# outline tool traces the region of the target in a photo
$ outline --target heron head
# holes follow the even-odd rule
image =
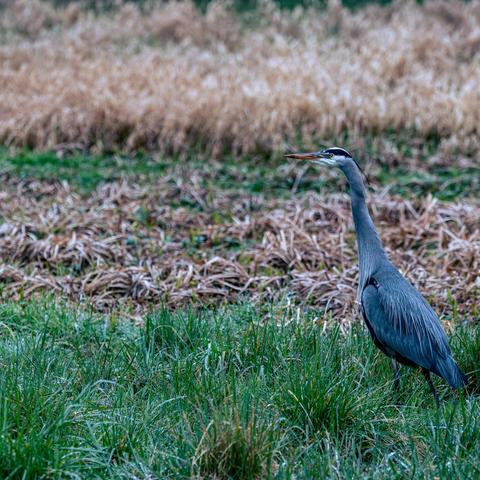
[[[299,160],[303,160],[312,162],[320,165],[341,167],[345,162],[353,160],[351,154],[346,150],[342,148],[336,147],[332,147],[317,152],[303,153],[296,153],[286,154],[285,157]]]

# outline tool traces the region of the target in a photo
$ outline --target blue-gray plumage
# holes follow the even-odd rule
[[[399,376],[397,362],[410,366],[420,367],[426,378],[438,406],[439,400],[430,377],[430,371],[443,378],[454,388],[465,386],[466,378],[453,360],[446,335],[437,316],[431,306],[422,296],[402,275],[389,260],[370,216],[366,203],[364,184],[360,168],[350,154],[342,148],[335,147],[318,152],[302,154],[288,154],[287,157],[310,161],[323,165],[338,167],[343,171],[350,185],[352,211],[357,237],[360,276],[358,288],[358,298],[362,306],[363,317],[376,346],[392,359],[394,371],[394,387],[398,388]]]

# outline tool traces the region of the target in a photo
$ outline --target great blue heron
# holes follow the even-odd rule
[[[360,276],[358,290],[364,320],[375,344],[380,350],[392,359],[394,375],[394,390],[398,389],[400,379],[398,362],[405,365],[420,367],[428,383],[438,407],[439,399],[430,376],[430,371],[443,378],[454,388],[465,386],[466,378],[453,359],[446,335],[438,318],[431,306],[422,296],[402,275],[389,260],[371,218],[366,204],[364,183],[359,165],[345,149],[334,147],[317,152],[287,154],[286,157],[302,160],[307,160],[320,165],[340,168],[346,176],[350,186],[352,211],[357,237]]]

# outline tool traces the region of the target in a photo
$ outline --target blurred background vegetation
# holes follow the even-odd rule
[[[293,9],[298,6],[305,7],[325,8],[328,4],[328,0],[274,0],[274,3],[283,9]],[[230,4],[239,12],[255,10],[258,7],[261,0],[230,0]],[[352,8],[359,8],[371,3],[385,5],[391,3],[393,0],[342,0],[341,2],[345,7]],[[86,0],[86,4],[91,8],[102,9],[114,8],[117,3],[115,0]],[[194,0],[194,3],[204,12],[212,0]],[[65,6],[76,0],[54,0],[55,6]],[[148,3],[148,0],[133,0],[133,3],[141,5]]]

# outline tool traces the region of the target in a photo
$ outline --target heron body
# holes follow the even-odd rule
[[[360,168],[346,150],[335,147],[318,152],[305,154],[291,154],[286,157],[313,161],[318,164],[339,167],[345,175],[350,185],[352,211],[357,237],[360,275],[358,289],[358,298],[361,304],[363,317],[374,343],[381,351],[392,359],[395,376],[393,386],[398,387],[399,377],[397,362],[409,366],[420,367],[426,378],[438,404],[439,400],[430,377],[430,371],[446,380],[451,387],[458,388],[465,385],[465,377],[453,359],[446,335],[438,317],[430,305],[408,280],[399,271],[389,260],[369,213],[366,202],[365,188]]]

